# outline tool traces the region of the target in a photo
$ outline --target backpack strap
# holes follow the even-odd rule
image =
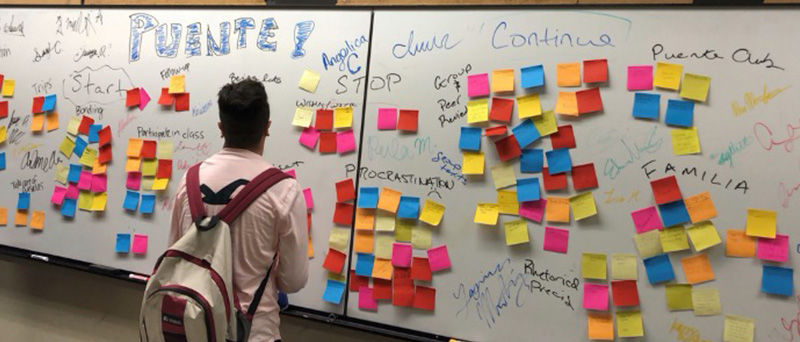
[[[292,177],[276,168],[270,168],[257,176],[248,183],[218,214],[219,219],[230,224],[257,199],[270,188],[277,183],[287,178]]]
[[[268,269],[266,275],[255,292],[251,303],[248,309],[246,314],[248,319],[252,320],[257,309],[259,305],[267,284],[276,259],[278,258],[277,252],[274,257],[272,263]]]
[[[199,173],[200,163],[197,163],[189,168],[186,175],[186,184],[187,194],[191,216],[194,222],[198,223],[207,216],[203,203],[200,191]]]

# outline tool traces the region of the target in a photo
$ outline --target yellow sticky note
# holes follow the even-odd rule
[[[306,69],[303,73],[300,79],[299,84],[299,88],[305,90],[310,93],[315,93],[320,80],[320,74],[314,71]]]
[[[658,62],[656,66],[653,84],[657,87],[675,90],[678,90],[680,86],[682,71],[682,65],[678,64]]]
[[[306,128],[310,127],[313,117],[314,112],[313,109],[305,107],[296,107],[296,109],[292,123],[293,126],[302,127]]]
[[[746,235],[750,236],[774,239],[776,234],[776,228],[777,212],[772,210],[767,210],[750,208],[747,210],[746,231]]]
[[[68,123],[67,128],[67,132],[73,136],[78,134],[78,130],[81,122],[81,118],[77,116],[73,116],[75,117],[71,117],[69,122]]]
[[[158,159],[146,159],[141,162],[141,168],[142,176],[155,176],[157,172],[158,163]]]
[[[155,181],[155,177],[149,176],[143,176],[141,179],[141,187],[143,190],[147,190],[149,191],[153,190],[153,185]]]
[[[0,127],[0,144],[4,143],[6,141],[7,135],[7,130],[5,125],[1,126]],[[70,152],[71,154],[71,149]]]
[[[689,215],[692,222],[695,223],[713,218],[718,214],[708,191],[683,199]]]
[[[12,97],[14,94],[15,84],[15,80],[11,79],[6,79],[3,81],[2,88],[2,96],[5,97]]]
[[[357,253],[361,253],[372,254],[374,251],[374,232],[369,230],[356,230],[354,238],[354,249]]]
[[[510,221],[504,223],[506,242],[508,246],[530,242],[528,230],[527,221],[523,219],[518,220]]]
[[[356,208],[355,222],[354,225],[356,230],[373,230],[375,221],[375,209],[365,208]]]
[[[105,211],[107,202],[107,194],[108,193],[104,192],[103,193],[99,193],[95,194],[93,198],[91,207],[91,211]]]
[[[402,193],[399,191],[389,188],[383,187],[380,194],[379,199],[377,206],[379,210],[380,209],[394,213],[396,213],[400,200]]]
[[[42,230],[44,226],[45,215],[45,211],[32,211],[31,219],[30,224],[30,228],[35,229]]]
[[[140,158],[134,157],[129,157],[126,162],[125,172],[136,172],[140,170],[141,160]]]
[[[397,218],[395,225],[395,240],[399,242],[411,242],[412,238],[412,230],[415,226],[417,220],[411,219],[405,219]]]
[[[393,267],[390,259],[375,258],[373,264],[373,268],[372,277],[377,278],[388,280],[392,280]]]
[[[639,337],[644,336],[643,325],[640,311],[617,311],[616,313],[617,333],[619,337]]]
[[[480,175],[484,174],[485,157],[483,152],[463,151],[462,154],[462,174],[469,175]]]
[[[329,247],[341,252],[346,253],[348,252],[347,248],[350,237],[350,229],[346,228],[332,227],[329,238]]]
[[[45,118],[45,114],[33,114],[33,118],[31,121],[31,125],[30,127],[31,131],[36,132],[41,132],[44,127]]]
[[[185,93],[185,74],[175,75],[170,77],[169,87],[168,92],[170,94],[181,93]]]
[[[425,250],[431,248],[432,242],[432,228],[427,226],[422,225],[418,225],[413,227],[412,232],[412,237],[411,239],[412,247],[416,249]]]
[[[580,69],[580,63],[561,63],[556,65],[557,86],[561,87],[575,87],[580,86],[581,82]]]
[[[728,342],[750,342],[754,341],[755,320],[747,317],[734,315],[725,315],[723,338],[723,341]]]
[[[617,280],[638,280],[638,272],[637,259],[634,254],[621,254],[613,253],[611,256],[611,278]]]
[[[492,92],[513,92],[515,87],[514,84],[514,69],[497,69],[492,71],[492,81],[491,79]]]
[[[27,225],[28,217],[28,212],[25,210],[17,210],[16,213],[14,222],[16,227],[17,226],[25,226]]]
[[[62,141],[58,150],[68,158],[72,155],[75,146],[75,142],[70,138],[67,135]],[[2,136],[4,135],[5,131],[5,127],[0,127],[0,141],[2,141]]]
[[[708,316],[721,314],[721,306],[719,296],[719,292],[717,288],[696,288],[692,287],[692,301],[694,313],[697,316]]]
[[[0,207],[0,225],[4,225],[3,226],[7,225],[7,208],[5,207]]]
[[[658,230],[653,230],[640,234],[634,235],[634,239],[636,244],[637,250],[641,258],[644,259],[652,257],[658,255],[663,254],[663,249],[661,244],[660,233]],[[549,205],[549,201],[547,204]]]
[[[524,118],[541,116],[542,112],[540,100],[538,93],[529,94],[517,97],[517,101],[518,115],[520,119],[524,119]]]
[[[131,157],[136,157],[136,158],[140,157],[143,144],[143,140],[142,139],[134,138],[130,138],[128,143],[128,147],[126,151],[126,156]]]
[[[54,179],[58,182],[62,184],[66,185],[69,168],[65,163],[61,163],[56,166],[56,169]]]
[[[87,167],[93,167],[96,160],[97,160],[98,152],[97,150],[92,148],[86,147],[84,151],[79,160],[79,162],[83,165]]]
[[[677,128],[671,129],[671,133],[673,152],[674,155],[683,155],[696,154],[701,152],[697,131],[696,127],[691,127],[689,128]]]
[[[499,205],[495,203],[477,203],[476,210],[474,218],[474,222],[476,223],[488,225],[496,225],[498,219],[499,213]]]
[[[583,278],[596,279],[607,279],[607,258],[606,254],[598,253],[583,253],[581,263],[581,273]]]
[[[82,190],[81,190],[79,194],[78,201],[78,208],[82,210],[91,211],[91,208],[93,203],[93,199],[94,195],[90,191]]]
[[[519,204],[517,198],[517,192],[510,190],[497,190],[497,203],[499,206],[499,214],[519,215]]]
[[[168,140],[159,140],[157,144],[157,159],[165,159],[172,160],[173,154],[173,142]]]
[[[701,251],[721,243],[721,239],[712,222],[708,221],[700,222],[688,227],[687,232],[696,251]]]
[[[488,121],[488,112],[489,114],[488,105],[488,99],[480,99],[476,100],[472,100],[467,102],[467,120],[469,124],[475,123],[479,123]]]
[[[107,165],[109,164],[101,164],[99,163],[99,159],[96,159],[92,169],[92,173],[95,174],[99,174],[106,173]]]
[[[682,225],[667,227],[660,231],[660,238],[662,247],[664,252],[670,252],[684,250],[689,249],[688,241],[685,229]]]
[[[346,282],[346,278],[344,274],[340,274],[331,272],[328,272],[328,277],[327,279],[333,280],[341,282]]]
[[[155,178],[152,186],[152,190],[164,190],[168,187],[169,178]]]
[[[710,86],[711,78],[707,76],[698,75],[689,73],[685,73],[683,83],[679,96],[693,100],[702,102],[706,101]]]
[[[347,107],[340,107],[334,108],[334,128],[348,128],[352,126],[353,116],[353,108],[349,106]]]
[[[546,199],[545,213],[545,217],[546,221],[551,222],[569,222],[570,220],[569,211],[570,213],[570,199],[565,197],[547,196]]]
[[[395,216],[387,212],[380,210],[376,210],[375,226],[375,230],[380,231],[394,231],[395,227]]]
[[[690,310],[693,308],[692,303],[692,285],[688,284],[665,284],[665,291],[667,306],[670,311],[685,310]]]
[[[756,252],[756,238],[746,235],[744,230],[728,229],[726,236],[726,255],[730,257],[754,257]]]
[[[613,317],[610,313],[590,312],[589,311],[587,321],[587,338],[591,340],[614,340]]]
[[[392,255],[392,250],[394,239],[393,234],[376,233],[375,240],[375,256],[378,258],[391,259]]]
[[[555,108],[555,113],[565,115],[578,116],[577,97],[575,92],[559,92]]]
[[[574,218],[576,221],[596,215],[597,211],[595,202],[592,191],[570,197],[569,200],[571,208]]]
[[[554,133],[558,131],[558,124],[555,115],[554,111],[543,111],[542,115],[533,117],[532,120],[535,126],[542,137],[547,136]]]
[[[47,113],[46,116],[46,129],[47,131],[51,131],[55,130],[59,128],[59,115],[57,111],[52,111],[54,112]]]
[[[441,204],[436,202],[429,199],[426,199],[422,209],[419,220],[423,222],[427,223],[433,226],[438,226],[440,223],[444,213],[445,207]]]
[[[513,168],[513,164],[508,164],[502,163],[490,168],[495,187],[497,189],[505,188],[511,186],[516,185],[516,176]]]

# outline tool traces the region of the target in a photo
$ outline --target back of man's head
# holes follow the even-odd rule
[[[233,148],[250,148],[259,143],[266,130],[270,117],[270,110],[264,85],[260,82],[248,79],[235,83],[231,83],[222,87],[218,94],[219,115],[225,138],[225,146]]]

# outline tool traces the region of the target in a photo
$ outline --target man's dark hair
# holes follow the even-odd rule
[[[220,121],[225,134],[225,146],[233,148],[248,148],[257,144],[260,140],[270,119],[270,110],[264,85],[257,81],[248,79],[235,83],[231,83],[222,87],[218,94],[218,102]]]

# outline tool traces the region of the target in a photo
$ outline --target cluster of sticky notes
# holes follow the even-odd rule
[[[186,78],[184,74],[170,76],[170,78],[168,87],[161,88],[161,93],[157,102],[160,105],[164,107],[171,107],[174,105],[175,112],[188,111],[190,108],[190,94],[186,90]],[[143,88],[138,88],[142,90],[139,92],[140,99],[138,104],[142,110],[150,98],[149,98]],[[146,97],[147,101],[142,104],[142,100]],[[136,99],[134,95],[132,99]]]
[[[314,121],[314,110],[306,107],[297,107],[295,113],[293,120],[292,125],[303,128],[299,139],[299,143],[307,148],[315,150],[318,144],[320,154],[328,154],[335,153],[342,154],[354,152],[356,148],[354,131],[352,130],[353,112],[352,107],[339,107],[332,109],[316,109],[316,120],[312,127],[312,121]],[[338,131],[333,131],[336,129],[345,129]]]
[[[2,95],[2,97],[11,97],[14,95],[15,85],[15,80],[11,79],[7,79],[4,75],[0,74],[0,95]]]
[[[558,114],[575,116],[602,111],[603,109],[601,94],[598,86],[574,92],[560,91],[558,95],[554,111]],[[561,87],[577,87],[581,86],[581,63],[575,62],[571,63],[560,63],[556,65],[557,86]],[[583,60],[583,82],[595,84],[598,83],[604,83],[608,81],[608,68],[606,59]]]
[[[45,215],[44,211],[32,211],[30,219],[30,224],[28,224],[29,215],[29,211],[31,208],[31,193],[27,192],[19,192],[18,196],[16,212],[14,223],[15,226],[30,226],[31,229],[42,230],[44,226],[44,221]],[[5,224],[7,211],[3,207],[2,218],[3,224]]]
[[[331,227],[328,243],[329,247],[323,263],[323,268],[329,271],[329,277],[323,297],[326,301],[338,304],[341,300],[345,287],[345,283],[341,278],[345,276],[341,274],[347,259],[348,245],[351,237],[349,228],[342,227],[352,225],[354,210],[354,206],[352,202],[356,197],[355,188],[353,179],[349,178],[335,183],[336,202],[334,211],[333,222],[336,226]]]
[[[126,153],[127,160],[125,168],[126,172],[126,192],[123,202],[123,209],[130,211],[138,211],[144,214],[151,214],[155,211],[156,198],[154,194],[139,193],[144,190],[154,191],[166,190],[172,175],[173,165],[172,159],[173,149],[173,142],[165,140],[157,141],[132,138],[128,142]]]
[[[315,93],[317,89],[318,85],[320,81],[320,74],[312,70],[305,69],[303,72],[299,81],[298,87],[310,93]]]
[[[612,318],[610,313],[596,312],[598,311],[610,311],[609,300],[609,285],[598,281],[604,281],[608,278],[607,265],[607,255],[603,253],[583,253],[581,261],[581,277],[595,281],[593,282],[585,282],[583,288],[583,308],[596,311],[588,312],[588,338],[593,339],[614,339]],[[611,254],[611,280],[610,284],[611,302],[615,307],[636,307],[640,305],[637,283],[638,275],[637,263],[634,255],[628,254]],[[623,336],[644,336],[640,321],[633,320],[629,321],[626,315],[639,311],[618,311],[618,335]],[[624,323],[619,319],[625,319]]]
[[[43,96],[37,96],[33,98],[33,103],[31,112],[33,116],[32,118],[30,127],[32,132],[51,131],[59,128],[59,114],[55,109],[57,97],[55,94],[50,94]],[[4,111],[5,115],[0,116],[1,117],[7,116],[8,110],[6,100],[3,111]]]
[[[377,130],[398,130],[408,132],[417,132],[418,128],[418,119],[419,111],[415,109],[407,109],[387,108],[378,108],[377,125]]]
[[[126,101],[125,106],[129,108],[138,106],[139,110],[144,110],[144,109],[150,101],[151,99],[149,95],[144,88],[136,87],[126,91]]]
[[[143,234],[133,234],[133,239],[131,239],[131,234],[127,233],[119,233],[116,235],[115,248],[116,253],[126,254],[130,252],[137,254],[146,254],[148,241],[148,236]]]

